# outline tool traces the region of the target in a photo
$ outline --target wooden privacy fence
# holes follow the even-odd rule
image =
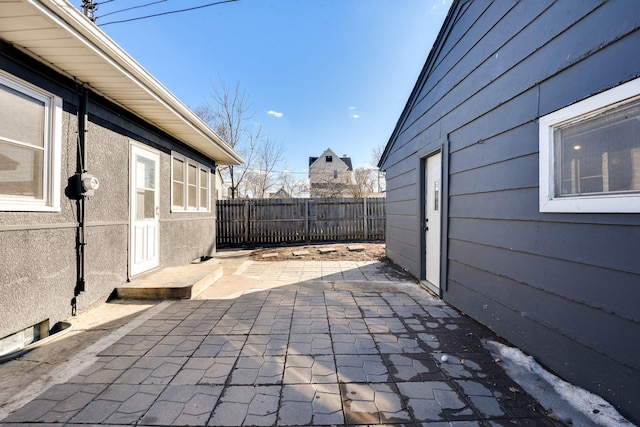
[[[376,240],[385,240],[385,198],[351,198],[307,199],[297,198],[295,199],[261,199],[217,200],[217,245],[271,244],[302,242]]]

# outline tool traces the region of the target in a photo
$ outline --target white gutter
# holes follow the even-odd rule
[[[134,84],[146,92],[150,97],[176,116],[183,124],[203,139],[199,144],[179,138],[188,145],[214,158],[218,163],[231,165],[243,163],[244,159],[236,152],[205,123],[157,80],[92,22],[66,0],[27,0],[44,15],[53,21],[102,59],[125,76]],[[171,134],[170,130],[163,128],[161,124],[132,111],[132,112]],[[120,103],[115,99],[101,92],[102,95],[126,109],[131,110]],[[207,150],[206,142],[216,146],[220,150]],[[225,154],[222,156],[218,155],[214,156],[212,151],[221,151]],[[67,75],[69,73],[55,68]],[[68,76],[74,79],[78,76]],[[85,82],[91,85],[91,81]]]

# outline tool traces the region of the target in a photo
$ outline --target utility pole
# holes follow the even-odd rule
[[[83,12],[85,16],[86,16],[93,22],[95,22],[96,18],[95,17],[95,12],[98,8],[98,4],[94,4],[93,0],[83,0],[82,5]]]

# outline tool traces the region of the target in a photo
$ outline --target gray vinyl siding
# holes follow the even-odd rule
[[[400,265],[418,277],[419,261],[414,255],[419,249],[420,241],[415,231],[419,224],[418,216],[419,206],[415,196],[418,191],[417,171],[415,167],[407,169],[401,167],[410,165],[410,160],[394,166],[387,171],[386,182],[387,189],[386,206],[386,241],[387,255]],[[394,191],[389,191],[390,187]]]
[[[387,224],[387,247],[392,259],[419,277],[423,255],[420,240],[420,159],[440,146],[442,139],[449,141],[442,160],[447,162],[447,217],[442,221],[448,228],[443,240],[446,255],[443,297],[466,313],[484,323],[565,378],[610,399],[628,418],[640,423],[640,307],[640,257],[640,214],[556,214],[539,212],[538,117],[640,76],[640,3],[633,0],[597,1],[593,0],[533,1],[455,1],[452,10],[390,141],[382,166],[387,172],[387,210],[395,215]]]

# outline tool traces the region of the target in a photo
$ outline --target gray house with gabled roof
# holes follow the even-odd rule
[[[66,0],[16,0],[0,5],[0,355],[21,347],[76,311],[106,298],[115,287],[154,269],[185,264],[215,254],[215,169],[220,165],[239,165],[244,159],[139,64]]]
[[[378,165],[386,171],[387,203],[386,247],[389,258],[421,279],[424,286],[523,349],[560,376],[609,400],[630,420],[640,424],[640,231],[640,74],[640,2],[624,0],[600,1],[481,1],[455,0]]]

